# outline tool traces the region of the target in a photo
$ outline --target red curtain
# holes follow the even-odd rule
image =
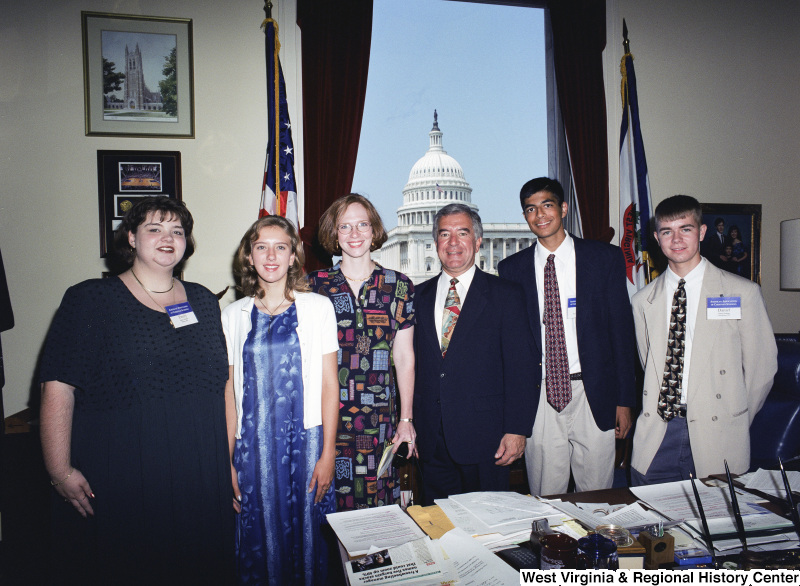
[[[552,24],[556,81],[560,106],[565,127],[572,170],[585,238],[608,242],[614,237],[614,229],[609,226],[608,157],[606,121],[606,107],[603,74],[602,52],[606,44],[606,13],[605,0],[548,0],[548,7]]]
[[[308,271],[331,266],[331,258],[318,244],[316,238],[319,220],[322,214],[335,199],[350,192],[356,163],[366,91],[372,29],[373,0],[341,0],[337,2],[321,2],[317,0],[298,0],[298,23],[302,32],[302,62],[305,186],[304,227],[301,232],[306,254],[306,267]]]

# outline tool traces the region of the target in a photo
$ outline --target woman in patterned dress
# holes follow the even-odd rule
[[[314,272],[309,275],[312,290],[329,297],[333,303],[339,328],[338,378],[340,407],[340,416],[336,447],[336,476],[337,510],[345,510],[392,504],[399,499],[400,488],[396,471],[392,466],[382,478],[376,478],[376,471],[384,450],[384,440],[391,440],[396,453],[401,441],[410,443],[410,454],[416,453],[413,419],[414,362],[413,333],[415,321],[413,303],[413,284],[405,275],[382,267],[372,260],[369,252],[380,248],[387,238],[381,219],[374,206],[360,194],[350,194],[335,201],[320,220],[319,240],[329,253],[342,256],[341,262],[330,269]],[[400,411],[398,416],[396,391],[400,394]],[[392,371],[392,360],[396,369],[397,389]]]
[[[333,307],[328,299],[310,292],[302,269],[304,260],[302,245],[293,225],[282,217],[269,216],[256,221],[242,238],[237,254],[237,271],[245,297],[227,306],[222,313],[223,330],[227,341],[230,370],[226,398],[234,496],[233,507],[238,513],[237,574],[241,584],[323,584],[327,576],[326,547],[320,531],[326,514],[335,510],[333,487],[335,440],[338,411],[336,373],[337,332]]]

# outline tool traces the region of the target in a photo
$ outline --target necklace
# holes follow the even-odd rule
[[[130,269],[135,279],[139,284],[145,292],[148,297],[160,308],[167,314],[169,319],[172,326],[175,327],[174,323],[171,316],[169,316],[169,312],[167,312],[166,308],[153,298],[149,291],[139,280],[136,276],[132,269]],[[174,276],[173,278],[172,286],[167,291],[159,292],[153,291],[153,293],[165,293],[173,290],[174,286]],[[173,292],[172,299],[173,305],[175,300],[175,295]]]
[[[358,278],[351,277],[346,274],[340,266],[340,270],[347,280],[349,280],[355,282],[362,282],[368,279],[371,275],[374,270],[374,268],[370,270],[370,272],[366,275],[364,277]]]
[[[267,329],[267,333],[269,334],[275,321],[276,313],[285,302],[289,301],[284,297],[280,302],[274,309],[275,310],[270,310],[262,299],[258,297],[255,298],[270,316],[269,323]]]
[[[138,278],[131,267],[131,272],[134,278],[144,290],[148,293],[160,294],[167,293],[173,290],[175,280],[172,276],[171,285],[167,290],[161,291],[157,291],[149,289],[143,285],[143,284]]]
[[[287,301],[284,297],[274,309],[270,310],[262,299],[257,297],[256,299],[265,310],[270,316],[274,317],[279,308]]]

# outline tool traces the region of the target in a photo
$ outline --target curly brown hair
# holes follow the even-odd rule
[[[365,196],[355,193],[351,193],[335,200],[323,214],[320,220],[318,236],[320,243],[329,254],[340,255],[341,251],[338,240],[338,227],[339,219],[350,205],[356,203],[361,205],[365,208],[372,227],[373,235],[370,251],[378,250],[387,240],[388,236],[379,214],[373,204]]]
[[[159,221],[178,219],[184,231],[186,247],[183,257],[179,266],[193,254],[195,249],[195,242],[192,235],[193,225],[193,218],[188,209],[182,201],[165,196],[151,196],[140,199],[125,215],[114,233],[114,253],[129,267],[133,265],[136,254],[128,239],[129,233],[135,233],[140,225],[144,223],[151,212],[159,216]]]
[[[295,260],[288,270],[285,293],[288,300],[294,300],[294,292],[302,292],[310,290],[303,267],[305,260],[302,242],[293,224],[282,216],[265,216],[253,223],[242,238],[235,257],[234,271],[240,282],[238,288],[245,296],[263,298],[264,291],[260,284],[258,274],[249,259],[252,252],[252,244],[258,239],[261,228],[275,226],[281,228],[289,237]]]

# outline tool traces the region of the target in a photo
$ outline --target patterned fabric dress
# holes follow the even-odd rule
[[[321,503],[314,505],[315,492],[306,492],[323,447],[322,425],[304,430],[303,421],[303,390],[301,354],[296,329],[298,325],[296,307],[293,303],[286,311],[273,317],[260,312],[254,307],[252,311],[252,328],[243,349],[244,379],[242,437],[236,442],[234,456],[242,498],[242,509],[237,536],[237,564],[240,583],[282,585],[299,584],[313,585],[325,582],[327,571],[326,548],[319,529],[326,513],[334,511],[333,485]]]
[[[310,273],[309,278],[312,290],[330,298],[336,312],[339,334],[338,360],[340,395],[340,419],[337,435],[335,480],[338,511],[392,504],[398,500],[400,489],[396,470],[392,467],[382,479],[376,479],[376,470],[382,456],[384,441],[394,436],[397,420],[396,390],[391,368],[390,355],[396,331],[414,326],[413,285],[406,275],[377,266],[356,298],[338,264],[331,269]]]

